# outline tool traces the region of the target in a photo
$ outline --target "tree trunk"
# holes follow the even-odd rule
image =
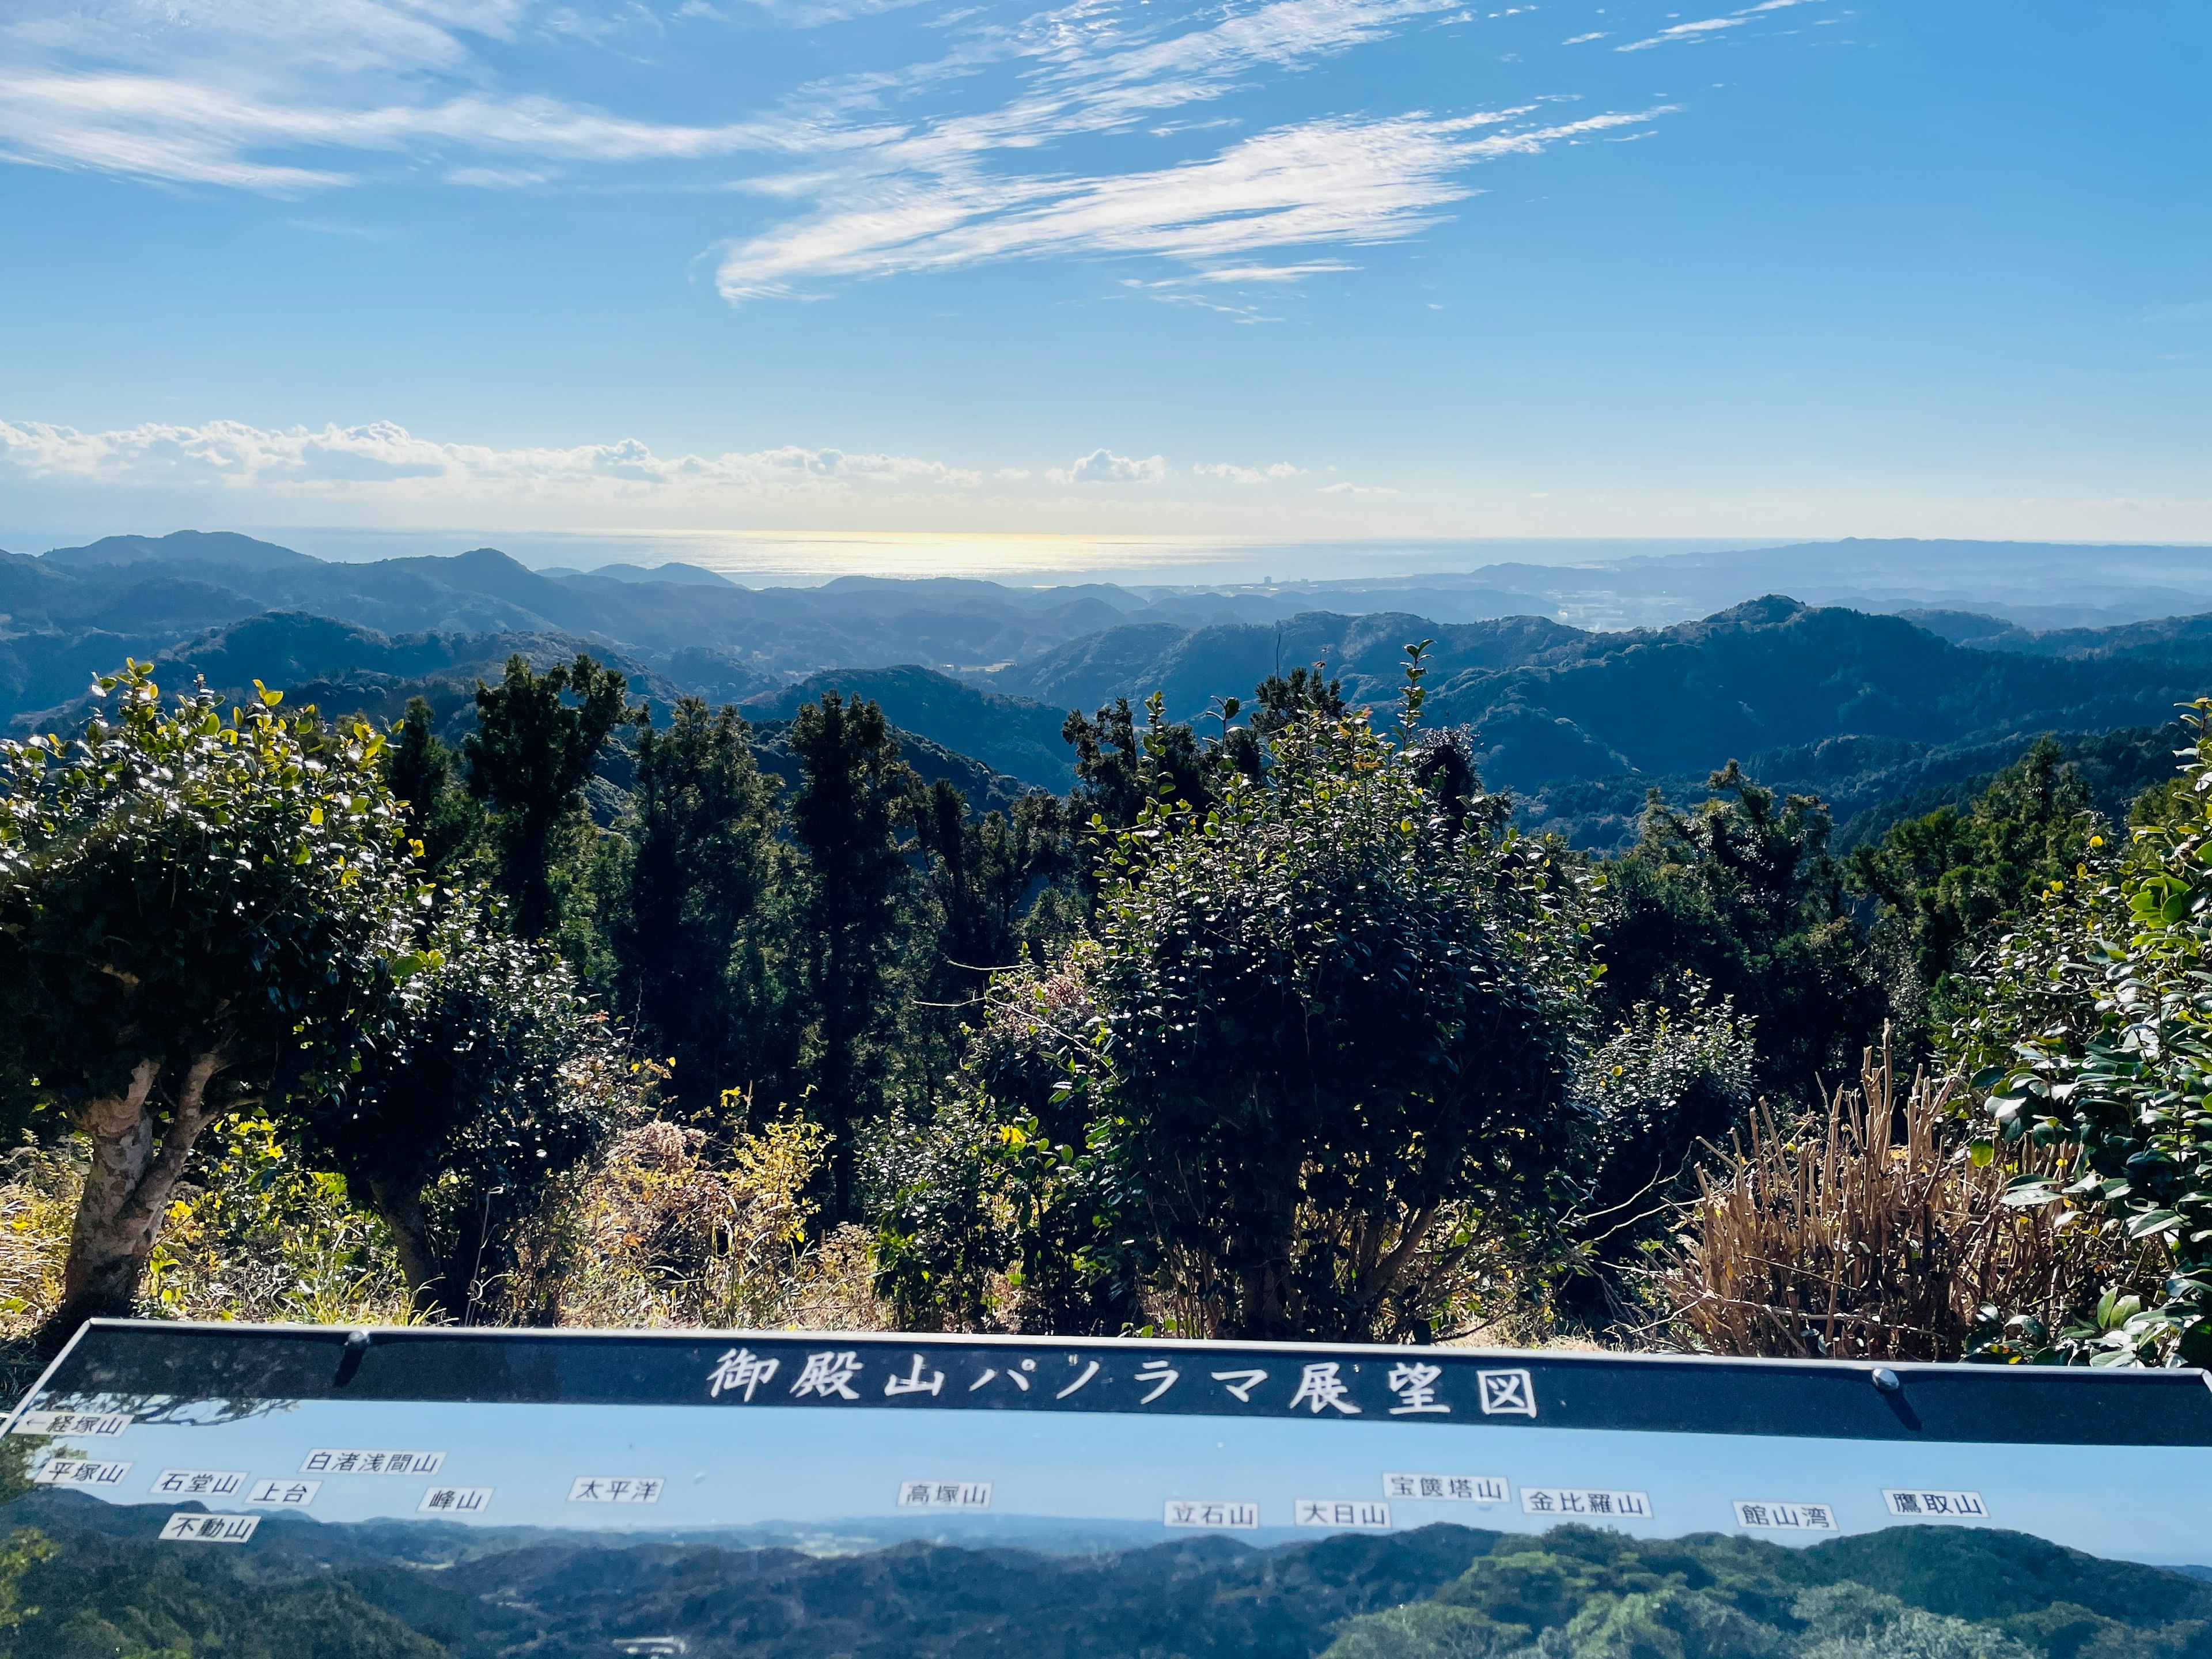
[[[167,1124],[155,1146],[155,1113],[150,1103],[161,1062],[150,1057],[137,1062],[125,1092],[92,1101],[77,1113],[75,1124],[90,1141],[90,1163],[73,1223],[61,1305],[41,1332],[41,1346],[57,1349],[86,1319],[131,1316],[145,1267],[193,1145],[215,1113],[207,1100],[207,1085],[227,1062],[220,1049],[196,1057],[183,1079]]]
[[[428,1221],[422,1208],[416,1187],[404,1181],[392,1182],[373,1177],[368,1182],[372,1202],[392,1235],[396,1255],[412,1293],[414,1305],[422,1311],[443,1310],[457,1322],[466,1322],[467,1285],[456,1287],[430,1240]]]

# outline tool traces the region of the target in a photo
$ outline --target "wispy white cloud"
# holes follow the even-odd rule
[[[474,498],[515,494],[621,498],[670,491],[763,495],[847,491],[867,488],[967,489],[982,482],[975,471],[916,457],[789,446],[752,452],[659,456],[635,439],[559,447],[501,448],[424,439],[393,422],[273,429],[222,420],[195,426],[156,422],[94,433],[46,422],[0,421],[0,463],[26,478],[125,487],[165,484],[321,495]]]
[[[1208,284],[1243,283],[1286,283],[1301,282],[1315,276],[1352,271],[1359,267],[1340,260],[1316,260],[1282,265],[1238,264],[1215,267],[1170,281],[1193,282]]]
[[[1515,111],[1444,119],[1418,114],[1375,119],[1325,118],[1255,136],[1204,161],[1164,169],[1089,178],[970,176],[888,181],[853,193],[816,216],[772,230],[727,250],[717,274],[722,293],[732,301],[792,295],[808,281],[940,270],[988,261],[1047,255],[1151,254],[1212,269],[1267,249],[1326,244],[1369,244],[1403,239],[1436,222],[1438,210],[1474,192],[1461,175],[1475,161],[1537,153],[1568,137],[1650,119],[1662,112],[1653,108],[1538,127],[1516,125]]]
[[[1576,46],[1608,38],[1612,31],[1601,30],[1585,33],[1568,39],[1561,43],[1565,46]]]
[[[1621,52],[1643,51],[1681,40],[1699,38],[1713,33],[1742,26],[1746,19],[1741,15],[1709,19],[1674,25],[1650,37],[1618,46],[1613,50]]]
[[[742,123],[713,128],[632,121],[548,97],[457,97],[434,105],[390,104],[350,108],[263,100],[174,78],[129,75],[0,74],[0,147],[19,157],[169,180],[291,192],[350,183],[347,173],[253,159],[270,149],[402,151],[420,143],[456,143],[483,149],[603,163],[710,157],[797,147],[789,125]]]
[[[1178,138],[1243,121],[1221,101],[1431,21],[1462,16],[1454,0],[1263,0],[1244,10],[1141,9],[1111,0],[1066,0],[1024,17],[947,11],[936,57],[807,84],[774,106],[690,123],[592,106],[563,89],[557,52],[653,48],[746,18],[805,26],[896,8],[908,0],[685,0],[672,10],[623,0],[195,0],[189,10],[138,0],[58,0],[46,15],[0,24],[0,158],[293,196],[380,178],[431,179],[475,190],[583,186],[606,167],[672,167],[767,204],[772,222],[716,247],[719,288],[732,301],[812,292],[840,281],[1036,257],[1133,256],[1179,262],[1195,282],[1280,284],[1351,267],[1340,258],[1254,258],[1277,248],[1339,249],[1413,235],[1474,191],[1465,175],[1481,161],[1538,151],[1591,124],[1547,125],[1538,112],[1314,113],[1169,167],[1095,147],[1085,171],[1056,169],[1037,160],[1057,147],[1125,134]],[[1597,125],[1650,119],[1649,112],[1592,117]]]
[[[1389,487],[1362,485],[1348,482],[1340,482],[1320,487],[1318,493],[1352,495],[1394,495],[1399,494],[1398,490]]]
[[[1200,464],[1191,470],[1195,476],[1212,477],[1243,485],[1263,484],[1303,475],[1306,470],[1287,462],[1278,462],[1264,467],[1244,467],[1228,463]]]
[[[512,189],[526,188],[548,183],[562,176],[557,169],[540,170],[480,167],[453,168],[445,175],[447,182],[463,186],[493,189]]]
[[[1167,475],[1164,458],[1158,454],[1142,459],[1125,457],[1102,447],[1064,468],[1049,469],[1045,477],[1059,483],[1105,483],[1113,484],[1158,483]]]

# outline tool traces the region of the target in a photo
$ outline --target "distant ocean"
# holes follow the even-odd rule
[[[454,553],[489,545],[533,568],[593,568],[611,562],[650,567],[673,561],[708,568],[748,586],[806,586],[848,576],[981,578],[1019,584],[1105,580],[1139,585],[1211,584],[1395,576],[1467,571],[1503,562],[1573,566],[1634,556],[1777,546],[1789,538],[1682,539],[1487,538],[1327,542],[1243,541],[1224,538],[988,534],[587,531],[392,530],[240,526],[245,532],[322,558],[350,562]],[[0,544],[18,551],[34,550],[28,539]]]

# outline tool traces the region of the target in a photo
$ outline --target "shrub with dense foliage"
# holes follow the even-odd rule
[[[2032,1146],[2046,1158],[2014,1179],[2005,1201],[2025,1209],[2117,1216],[2130,1240],[2162,1246],[2172,1272],[2148,1297],[2104,1303],[2100,1318],[2052,1330],[2046,1322],[2022,1316],[2007,1334],[2005,1350],[2027,1357],[2087,1358],[2090,1364],[2130,1364],[2177,1357],[2195,1364],[2212,1360],[2212,698],[2198,702],[2196,738],[2160,821],[2138,826],[2125,857],[2112,857],[2096,836],[2067,878],[2050,881],[2041,902],[1974,973],[1949,1041],[1985,1096],[1994,1150]]]
[[[1570,1097],[1590,976],[1583,882],[1558,848],[1518,836],[1431,795],[1407,752],[1358,718],[1308,708],[1273,733],[1257,775],[1223,767],[1206,811],[1173,793],[1174,765],[1103,858],[1094,942],[1050,973],[1023,975],[1002,992],[979,1073],[979,1099],[961,1108],[910,1198],[945,1191],[973,1216],[895,1215],[885,1250],[909,1279],[969,1287],[1012,1259],[969,1250],[997,1206],[1030,1234],[1090,1233],[1047,1243],[1036,1268],[1107,1278],[1187,1333],[1255,1336],[1413,1334],[1439,1310],[1437,1291],[1480,1238],[1541,1226],[1564,1200],[1561,1172],[1575,1139]]]
[[[385,1221],[417,1305],[464,1322],[474,1317],[490,1285],[512,1268],[514,1236],[548,1186],[585,1159],[614,1127],[626,1106],[627,1054],[605,1014],[592,1008],[568,965],[545,946],[505,933],[481,905],[456,898],[423,930],[416,968],[360,1030],[358,1054],[315,1103],[307,1122],[315,1153],[343,1176],[357,1202]]]
[[[416,961],[410,936],[419,888],[379,763],[385,738],[362,723],[326,724],[311,708],[286,716],[274,691],[226,714],[204,690],[167,709],[146,669],[135,665],[99,684],[109,704],[74,742],[46,736],[0,744],[0,1056],[16,1127],[43,1109],[86,1138],[90,1160],[76,1212],[58,1322],[66,1327],[95,1313],[128,1313],[196,1141],[207,1125],[249,1104],[274,1115],[297,1110],[349,1063],[358,1033]]]

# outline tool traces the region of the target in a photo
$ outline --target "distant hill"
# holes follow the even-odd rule
[[[1355,1618],[1340,1626],[1326,1659],[1534,1659],[1556,1653],[1682,1659],[2083,1659],[2204,1655],[2212,1589],[2184,1573],[2100,1559],[2023,1534],[1983,1528],[1904,1527],[1829,1540],[1797,1551],[1768,1541],[1713,1533],[1648,1540],[1583,1526],[1561,1526],[1540,1537],[1502,1537],[1430,1599]]]
[[[1132,623],[1070,642],[1006,671],[970,678],[1000,690],[1083,708],[1162,689],[1172,717],[1194,718],[1216,694],[1243,694],[1278,665],[1324,662],[1352,698],[1387,712],[1400,694],[1406,641],[1429,637],[1426,720],[1471,727],[1486,781],[1529,797],[1536,821],[1565,830],[1588,845],[1612,845],[1632,832],[1646,787],[1689,791],[1731,757],[1763,780],[1828,796],[1846,817],[1886,797],[1996,769],[2042,731],[2081,734],[2165,725],[2176,705],[2212,689],[2212,617],[2070,632],[2048,653],[1956,644],[1909,621],[1771,596],[1671,628],[1593,634],[1532,617],[1449,625],[1396,613],[1352,617],[1311,612],[1279,623],[1184,629],[1164,623]],[[2154,777],[2171,769],[2166,757],[2150,757]]]
[[[85,546],[53,549],[45,555],[47,563],[77,571],[99,567],[155,563],[168,566],[214,566],[257,571],[295,571],[322,563],[310,556],[238,533],[183,531],[156,538],[135,535],[112,536]]]
[[[1539,1632],[1583,1628],[1632,1597],[1644,1637],[1605,1648],[1546,1641],[1540,1650],[1700,1659],[1835,1659],[1869,1654],[2010,1659],[2098,1656],[2202,1659],[2212,1588],[2183,1573],[2094,1557],[2026,1534],[1987,1528],[1905,1527],[1796,1548],[1718,1533],[1655,1540],[1569,1525],[1535,1537],[1446,1525],[1259,1547],[1216,1536],[1081,1553],[916,1542],[824,1555],[688,1537],[470,1528],[433,1522],[320,1523],[296,1516],[266,1516],[248,1551],[185,1554],[153,1540],[171,1506],[100,1506],[76,1493],[40,1494],[9,1506],[9,1524],[35,1523],[62,1547],[25,1576],[20,1654],[123,1652],[121,1643],[95,1650],[87,1618],[162,1639],[129,1650],[228,1652],[268,1659],[313,1652],[368,1659],[493,1658],[597,1659],[648,1634],[721,1659],[1498,1659],[1537,1651]],[[257,1643],[256,1619],[293,1631],[320,1609],[325,1639],[309,1647]]]
[[[434,709],[440,735],[457,746],[474,724],[476,684],[498,680],[510,655],[520,654],[541,671],[586,649],[629,678],[630,696],[646,704],[663,726],[676,700],[699,690],[632,656],[568,634],[537,633],[382,635],[375,630],[302,613],[269,612],[208,631],[155,659],[154,678],[167,690],[185,691],[201,678],[228,700],[243,701],[255,679],[285,694],[290,707],[312,704],[332,717],[359,714],[385,726],[399,719],[410,698],[421,696]],[[930,688],[919,684],[906,702],[885,710],[903,758],[927,783],[944,778],[961,789],[976,811],[1006,811],[1035,783],[904,726],[899,714],[927,711]],[[785,711],[748,706],[756,760],[764,769],[795,787],[799,767],[785,744],[790,710],[803,698],[791,697]],[[623,727],[612,738],[591,789],[594,814],[605,822],[619,811],[629,781],[632,733]],[[35,719],[40,730],[66,731],[81,725],[95,704],[88,695],[17,720],[19,729]],[[987,696],[959,684],[914,670],[958,703],[992,714],[1012,701]],[[762,681],[726,664],[708,664],[726,693],[757,693]],[[1048,764],[1039,764],[1049,787],[1064,788]]]
[[[915,665],[890,668],[826,670],[740,706],[748,718],[789,720],[799,706],[833,690],[878,702],[890,721],[911,732],[929,733],[1005,773],[1060,793],[1073,785],[1073,752],[1060,735],[1067,709],[1041,702],[987,691]]]
[[[1498,564],[1472,574],[1193,590],[1085,585],[1039,590],[969,580],[842,579],[815,588],[748,589],[690,565],[559,574],[530,570],[497,550],[341,565],[228,532],[116,538],[36,557],[0,554],[0,719],[54,729],[81,715],[88,680],[131,655],[234,690],[257,676],[386,717],[418,691],[458,718],[477,673],[494,673],[509,649],[544,662],[581,648],[619,665],[658,703],[689,693],[776,720],[831,684],[877,699],[945,776],[958,756],[982,763],[968,781],[992,800],[1010,799],[1008,779],[1061,791],[1073,776],[1059,728],[1067,711],[1163,691],[1170,716],[1188,719],[1279,669],[1323,661],[1354,701],[1386,709],[1397,699],[1407,641],[1430,639],[1427,719],[1473,731],[1486,781],[1520,796],[1524,821],[1601,848],[1632,836],[1647,787],[1686,799],[1729,757],[1770,784],[1823,795],[1853,834],[1878,823],[1894,801],[1936,799],[2006,763],[2039,732],[2063,733],[2085,756],[2099,743],[2110,790],[2165,764],[2118,730],[2149,732],[2212,683],[2212,609],[2101,628],[2037,628],[2021,605],[1926,605],[1903,617],[1771,594],[1668,626],[1593,631],[1558,617],[1664,605],[1788,570],[1829,591],[1856,572],[1875,605],[1897,598],[1908,578],[1981,582],[1969,599],[2100,559],[2127,592],[2200,602],[2212,565],[2198,549],[2038,549],[2007,544],[1844,543],[1566,568]],[[1469,620],[1469,613],[1511,601],[1526,611]]]
[[[1406,644],[1430,638],[1430,684],[1462,671],[1497,670],[1544,662],[1594,637],[1563,624],[1532,616],[1455,625],[1396,611],[1352,616],[1313,611],[1271,624],[1222,624],[1194,630],[1160,622],[1126,624],[1069,642],[1005,670],[969,678],[994,690],[1088,711],[1117,696],[1138,702],[1155,690],[1164,691],[1170,718],[1193,719],[1218,695],[1248,696],[1254,686],[1273,672],[1323,662],[1352,701],[1380,705],[1394,702],[1403,682]]]

